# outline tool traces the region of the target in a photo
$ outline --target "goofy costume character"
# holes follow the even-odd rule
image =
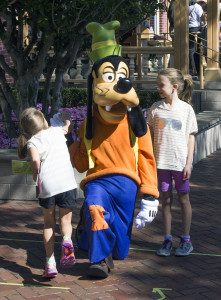
[[[158,198],[156,166],[152,148],[151,136],[142,112],[139,106],[139,100],[129,77],[129,68],[126,60],[120,56],[121,48],[115,41],[115,29],[121,25],[117,20],[102,25],[94,22],[87,25],[86,30],[92,34],[92,51],[90,57],[94,63],[88,79],[88,98],[87,117],[81,125],[78,134],[79,140],[74,142],[69,148],[72,165],[80,172],[87,171],[86,176],[80,184],[85,196],[85,200],[82,207],[83,211],[84,227],[78,241],[78,247],[87,251],[91,264],[88,270],[88,275],[98,277],[105,278],[114,266],[112,258],[121,260],[127,257],[130,243],[137,190],[144,196],[141,203],[141,210],[136,219],[136,227],[141,228],[152,221],[156,215],[159,202],[154,198]]]

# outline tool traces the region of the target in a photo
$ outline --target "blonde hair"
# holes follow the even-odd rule
[[[176,84],[178,85],[178,89],[177,91],[179,99],[180,99],[189,104],[193,103],[192,102],[192,97],[193,85],[192,78],[189,74],[184,77],[181,71],[177,69],[173,68],[166,68],[168,69],[164,69],[159,72],[158,75],[162,75],[167,77],[172,85]]]
[[[42,112],[33,107],[31,107],[26,109],[21,113],[20,118],[20,125],[23,131],[21,135],[19,136],[18,141],[18,155],[21,159],[26,157],[27,155],[27,142],[31,137],[39,132],[44,129],[48,129],[48,125],[46,121]]]

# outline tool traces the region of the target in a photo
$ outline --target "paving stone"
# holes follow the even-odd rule
[[[190,195],[193,211],[191,234],[194,250],[189,257],[174,257],[174,251],[179,243],[179,236],[181,232],[181,211],[175,192],[172,210],[173,221],[172,219],[173,243],[174,247],[171,256],[166,258],[157,256],[156,251],[161,245],[163,238],[163,231],[161,217],[161,205],[154,221],[148,226],[141,230],[137,230],[133,227],[131,244],[128,258],[123,261],[115,261],[115,268],[107,279],[99,280],[86,277],[86,272],[89,265],[86,253],[76,248],[77,264],[71,269],[60,269],[59,262],[61,251],[60,246],[61,240],[58,223],[56,229],[56,238],[55,255],[57,260],[59,274],[55,279],[48,281],[42,280],[42,274],[45,257],[44,247],[42,234],[43,230],[43,216],[37,203],[33,201],[0,200],[0,300],[5,299],[51,300],[56,299],[70,300],[85,299],[119,300],[140,299],[160,299],[160,294],[152,291],[157,287],[164,295],[166,299],[181,299],[190,300],[219,299],[221,294],[220,280],[221,274],[220,250],[221,246],[221,223],[220,219],[221,211],[220,195],[221,169],[221,149],[197,163],[193,168],[191,180],[191,191]],[[80,199],[73,214],[73,241],[75,231],[79,218],[79,211],[82,203]],[[137,199],[135,211],[135,215],[139,212],[141,200]]]

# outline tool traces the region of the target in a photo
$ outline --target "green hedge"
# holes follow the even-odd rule
[[[64,107],[70,107],[83,106],[87,104],[87,89],[85,88],[63,88],[62,93],[62,97],[63,101],[61,106]],[[141,108],[148,108],[155,102],[161,99],[156,91],[148,90],[137,90],[137,93],[140,100],[140,104]],[[43,95],[43,89],[39,87],[38,98],[38,103],[42,103]],[[18,97],[17,93],[15,89],[13,89],[13,94],[18,100]],[[52,98],[52,89],[50,93],[51,95]],[[0,108],[0,114],[1,112],[1,106]]]
[[[137,90],[138,98],[139,96],[140,104],[141,108],[148,108],[155,102],[160,100],[160,97],[157,91],[147,90]]]
[[[78,88],[63,88],[62,93],[62,97],[63,101],[62,103],[62,107],[70,107],[81,106],[86,105],[87,101],[87,90],[85,87],[84,89]]]
[[[87,89],[85,88],[66,88],[66,87],[62,89],[62,97],[63,101],[62,103],[62,107],[73,107],[86,105],[87,101]],[[159,95],[156,91],[144,90],[137,90],[137,93],[140,100],[140,104],[141,108],[149,108],[154,102],[160,100]],[[42,101],[43,89],[39,89],[38,102],[42,103]]]
[[[61,106],[64,107],[71,107],[82,106],[86,105],[87,101],[87,89],[85,88],[66,88],[66,87],[62,89],[62,97],[63,101]],[[43,93],[43,89],[41,88],[39,88],[38,97],[38,102],[41,103],[42,103]],[[52,90],[51,88],[50,94],[52,100]]]

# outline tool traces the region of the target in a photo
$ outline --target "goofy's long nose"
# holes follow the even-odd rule
[[[128,78],[120,78],[118,82],[117,83],[117,91],[122,94],[125,94],[129,92],[132,87],[132,81]]]

